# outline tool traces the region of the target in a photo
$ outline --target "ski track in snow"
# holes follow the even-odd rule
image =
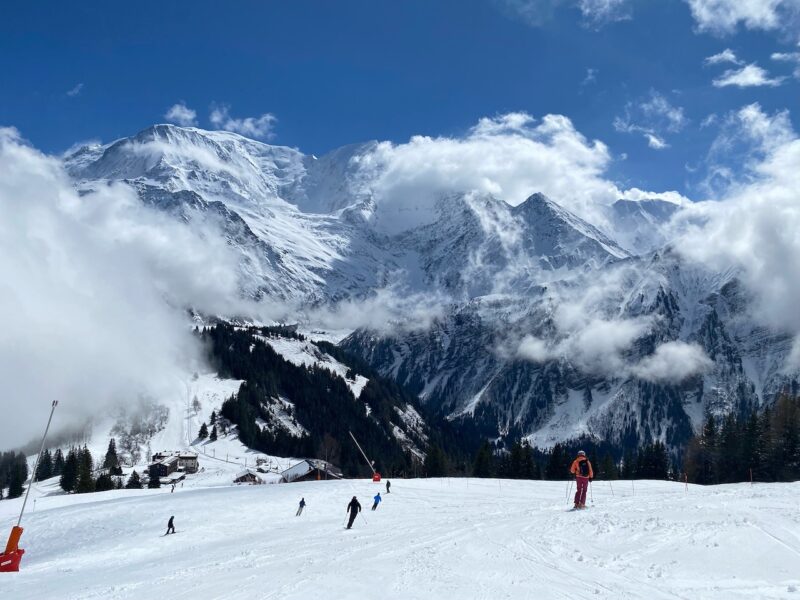
[[[800,484],[731,485],[706,488],[663,482],[637,482],[634,497],[629,482],[605,482],[595,481],[591,509],[567,513],[566,483],[461,479],[396,480],[377,512],[370,511],[371,497],[385,486],[361,480],[235,487],[190,487],[199,483],[188,480],[186,489],[125,491],[79,496],[39,497],[36,513],[26,516],[22,545],[26,550],[21,573],[1,575],[0,592],[3,598],[76,600],[168,598],[172,600],[208,598],[232,600],[257,599],[442,598],[495,599],[510,598],[719,599],[800,598],[800,517],[796,502]],[[345,506],[356,493],[365,509],[351,531],[344,530]],[[0,502],[0,525],[9,530],[20,500]],[[170,515],[174,515],[178,535],[162,537]],[[308,503],[302,518],[293,516],[301,495]]]

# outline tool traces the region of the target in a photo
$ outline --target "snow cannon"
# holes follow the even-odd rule
[[[22,556],[26,552],[18,547],[19,541],[23,532],[23,528],[18,526],[14,526],[9,537],[4,553],[0,554],[0,572],[18,572]]]
[[[372,481],[375,482],[380,482],[381,480],[381,475],[379,472],[375,471],[373,474]]]

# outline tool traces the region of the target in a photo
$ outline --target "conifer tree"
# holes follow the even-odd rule
[[[217,419],[217,415],[215,410],[212,410],[212,412],[209,421],[212,425],[215,424],[216,424]]]
[[[148,482],[148,488],[153,489],[157,489],[161,487],[160,477],[156,474],[150,476],[150,478]]]
[[[78,478],[78,470],[79,464],[77,451],[73,448],[71,448],[68,453],[64,463],[60,480],[60,487],[66,492],[73,492],[76,490]]]
[[[126,489],[142,489],[142,484],[141,479],[138,473],[134,470],[133,470],[125,486]]]
[[[114,481],[110,475],[106,473],[101,473],[95,482],[94,491],[98,492],[107,491],[111,490],[116,489],[116,485]]]
[[[95,491],[95,481],[93,477],[93,460],[90,452],[85,445],[79,453],[78,458],[78,477],[75,489],[76,493],[90,493]]]
[[[479,478],[488,478],[492,476],[494,472],[494,459],[491,447],[488,441],[484,441],[478,450],[476,454],[473,466],[473,476]]]
[[[201,439],[206,439],[209,435],[207,426],[205,422],[203,422],[201,426],[199,431],[198,436]]]
[[[211,442],[217,441],[218,437],[217,432],[217,428],[215,424],[212,428],[209,438]]]
[[[64,457],[62,452],[60,448],[58,448],[55,453],[55,456],[53,462],[53,476],[59,476],[62,474],[64,466]]]
[[[20,453],[12,465],[9,483],[8,498],[11,499],[16,498],[21,496],[24,490],[24,484],[27,479],[28,471],[27,462],[23,454]]]
[[[552,480],[565,480],[570,478],[569,468],[570,464],[570,459],[564,447],[561,443],[556,443],[550,452],[548,462],[545,471],[545,479]]]
[[[424,462],[424,469],[427,477],[444,477],[448,471],[447,460],[445,455],[441,448],[437,445],[433,445],[429,449]]]
[[[53,476],[53,464],[52,455],[49,449],[46,449],[42,455],[37,466],[35,480],[38,481],[42,481],[48,479]]]
[[[618,479],[618,473],[616,465],[611,454],[607,452],[601,461],[598,475],[604,479],[609,480],[614,480]]]
[[[102,465],[104,469],[107,469],[110,474],[117,474],[120,469],[119,461],[116,448],[116,443],[114,438],[110,438],[108,448]]]

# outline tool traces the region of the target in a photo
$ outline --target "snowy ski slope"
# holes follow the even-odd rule
[[[168,490],[117,491],[91,495],[41,497],[25,522],[23,571],[0,576],[0,597],[17,600],[216,599],[474,599],[531,598],[544,599],[788,599],[800,597],[800,484],[732,485],[706,488],[663,482],[636,482],[634,497],[631,482],[614,482],[614,496],[607,482],[594,482],[594,506],[583,512],[566,512],[565,483],[462,479],[396,480],[377,512],[369,511],[372,495],[385,487],[364,480],[236,487],[187,487],[170,494]],[[366,509],[352,531],[344,530],[345,506],[356,493]],[[0,501],[0,527],[9,531],[20,501]],[[174,515],[178,534],[162,538],[169,515]],[[301,495],[309,503],[302,518],[293,516]]]

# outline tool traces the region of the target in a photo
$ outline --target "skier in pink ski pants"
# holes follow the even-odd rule
[[[574,500],[574,505],[575,509],[581,509],[585,508],[586,497],[589,483],[593,478],[593,470],[590,462],[586,457],[586,453],[582,450],[580,450],[576,459],[573,462],[570,468],[570,473],[576,476],[576,492]]]

